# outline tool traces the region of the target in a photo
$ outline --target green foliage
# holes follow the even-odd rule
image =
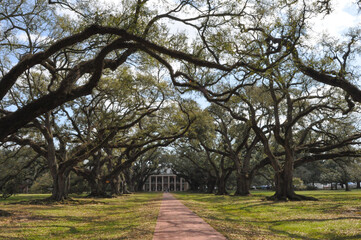
[[[46,173],[42,175],[42,176],[35,180],[30,189],[30,192],[33,193],[50,193],[52,189],[53,185],[52,179],[50,174],[48,173]]]
[[[306,185],[305,187],[303,180],[300,178],[294,177],[293,180],[293,184],[296,190],[304,190],[306,189]]]
[[[24,147],[17,147],[10,145],[4,145],[0,151],[0,169],[3,169],[0,173],[0,193],[2,197],[6,198],[14,194],[20,193],[28,191],[29,187],[32,185],[33,181],[37,179],[38,175],[44,171],[43,159],[33,153],[30,148]]]
[[[197,181],[204,183],[207,175],[220,175],[220,168],[232,168],[231,156],[222,157],[220,153],[241,142],[251,127],[261,130],[253,133],[262,139],[266,152],[259,148],[252,156],[252,164],[257,163],[268,155],[273,162],[272,166],[282,166],[288,161],[301,164],[318,153],[332,154],[348,150],[354,151],[339,158],[333,167],[326,167],[322,178],[327,179],[359,179],[358,171],[353,171],[359,164],[348,165],[342,157],[357,156],[357,137],[351,140],[347,138],[359,132],[355,123],[358,117],[340,116],[351,111],[358,96],[358,86],[350,85],[359,75],[349,63],[358,54],[359,30],[350,31],[343,42],[327,37],[316,43],[308,39],[314,17],[325,9],[330,13],[329,1],[232,1],[195,1],[165,2],[164,6],[158,7],[151,1],[119,1],[113,4],[103,4],[98,1],[67,1],[51,5],[44,0],[22,1],[6,0],[0,2],[2,13],[0,17],[0,72],[11,79],[0,105],[0,123],[6,122],[0,134],[16,123],[22,123],[9,133],[18,132],[8,140],[20,145],[30,145],[41,157],[49,157],[51,142],[58,148],[53,153],[53,168],[64,167],[68,172],[77,166],[85,172],[97,165],[101,176],[127,161],[134,161],[151,148],[167,146],[180,137],[192,122],[185,139],[180,140],[177,155],[186,153],[196,160],[197,170],[185,169],[189,162],[183,156],[172,163],[191,176],[200,175]],[[19,171],[31,154],[13,159],[3,165],[12,169],[0,174],[0,181],[7,175],[19,172],[2,188],[11,193],[33,172],[39,175],[34,166],[27,171]],[[196,90],[215,104],[203,111],[192,101],[181,100],[177,91],[190,93]],[[45,186],[36,181],[34,189],[43,192],[49,182],[44,180]],[[217,129],[217,121],[227,115],[225,127]],[[61,46],[57,41],[68,36],[72,44]],[[13,111],[24,113],[16,121],[10,122]],[[44,54],[33,55],[50,49],[55,51],[44,59],[40,59]],[[226,128],[231,140],[227,146],[223,132]],[[348,94],[333,87],[324,87],[330,80],[332,85],[344,89]],[[207,155],[201,145],[214,149]],[[44,104],[34,104],[40,99],[48,99]],[[318,76],[322,77],[321,83],[314,81]],[[96,72],[102,72],[98,83]],[[78,184],[77,192],[86,186]],[[11,72],[18,62],[20,68]],[[284,152],[292,153],[286,159]],[[309,176],[307,182],[315,181]],[[61,89],[60,95],[53,94]],[[236,155],[244,156],[244,151]],[[173,26],[182,26],[174,30]],[[274,169],[277,174],[281,169]]]

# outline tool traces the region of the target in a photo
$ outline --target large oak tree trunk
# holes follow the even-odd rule
[[[79,169],[75,168],[74,169],[75,173],[79,176],[80,176],[87,181],[90,188],[90,192],[88,196],[88,197],[103,198],[109,197],[111,196],[107,194],[106,189],[106,180],[100,176],[99,172],[96,167],[91,171],[80,171]]]
[[[123,180],[125,185],[126,183],[126,190],[130,192],[131,194],[131,192],[135,192],[135,180],[134,182],[131,176],[132,174],[129,169],[125,169],[127,170],[123,171]]]
[[[189,190],[191,191],[198,192],[204,190],[202,189],[201,188],[201,187],[198,181],[189,181]]]
[[[90,192],[89,197],[109,197],[109,196],[106,192],[106,187],[104,183],[101,179],[95,178],[89,178],[88,180],[87,178],[90,188]]]
[[[123,195],[124,194],[130,194],[129,190],[127,189],[127,185],[123,175],[121,174],[112,178],[111,182],[110,180],[111,186],[112,195],[119,196]]]
[[[62,201],[68,199],[68,184],[70,171],[68,170],[63,171],[59,170],[57,174],[55,176],[51,176],[53,177],[53,189],[51,199],[55,201]]]
[[[243,196],[247,196],[251,195],[250,193],[250,189],[252,181],[257,170],[250,171],[250,163],[252,155],[252,152],[259,140],[259,138],[255,138],[252,142],[252,144],[248,147],[246,147],[246,154],[243,159],[243,164],[241,164],[240,157],[239,159],[238,154],[233,158],[234,162],[234,166],[236,167],[236,191],[234,195]]]
[[[47,145],[48,154],[47,156],[48,164],[53,181],[53,188],[52,195],[49,199],[56,201],[62,201],[68,198],[68,185],[70,170],[65,168],[60,167],[57,163],[56,155],[55,150],[55,145],[52,137],[49,132],[49,134],[47,137],[48,147]],[[50,127],[47,128],[50,129]]]
[[[248,173],[240,172],[237,171],[236,180],[236,191],[234,195],[239,196],[246,196],[250,195],[250,187],[252,180],[249,174]]]
[[[216,178],[212,176],[209,176],[207,180],[207,189],[206,193],[210,193],[209,194],[213,193],[215,187],[217,182]]]
[[[318,200],[315,198],[296,194],[294,190],[293,183],[293,161],[288,161],[286,160],[284,167],[281,172],[276,172],[275,175],[275,188],[276,192],[273,196],[268,198],[268,199],[278,201],[285,201],[289,200],[293,201],[310,200]]]
[[[226,190],[226,180],[224,175],[220,176],[217,182],[217,190],[216,195],[226,195],[228,194]]]
[[[114,178],[110,181],[111,185],[111,189],[112,195],[118,196],[123,195],[123,187],[122,182],[119,175],[115,177],[112,177]]]
[[[143,188],[144,184],[145,185],[147,178],[145,178],[143,179],[138,181],[138,184],[136,186],[136,191],[140,192],[143,191],[144,191]]]
[[[274,196],[273,195],[274,200],[285,201],[288,199],[292,200],[296,198],[296,195],[294,191],[292,180],[292,172],[290,172],[285,169],[283,171],[275,174],[275,190],[276,192]]]
[[[62,201],[68,198],[68,189],[69,183],[68,185],[70,170],[72,169],[62,166],[64,167],[58,165],[55,146],[50,118],[50,112],[45,114],[45,129],[41,129],[47,142],[47,159],[48,165],[53,182],[53,187],[52,196],[49,198],[54,201]]]
[[[122,192],[122,194],[131,194],[132,192],[130,190],[125,177],[124,174],[120,174],[120,180]]]

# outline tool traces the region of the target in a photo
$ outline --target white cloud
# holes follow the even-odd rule
[[[361,14],[357,14],[357,4],[355,4],[353,0],[343,0],[341,1],[334,1],[332,6],[334,10],[328,15],[324,16],[317,16],[312,23],[312,29],[314,35],[320,37],[320,33],[327,33],[334,37],[340,38],[342,34],[346,33],[349,28],[353,28],[359,26],[361,22]]]

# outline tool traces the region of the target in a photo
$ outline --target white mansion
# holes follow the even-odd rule
[[[172,173],[170,169],[168,169],[157,175],[150,175],[143,187],[144,192],[145,191],[187,191],[189,186],[187,182],[182,178],[179,177]]]

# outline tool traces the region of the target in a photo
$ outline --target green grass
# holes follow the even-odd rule
[[[5,200],[0,201],[0,209],[10,212],[13,215],[9,217],[0,217],[0,239],[152,239],[159,210],[161,195],[160,193],[137,193],[116,198],[108,199],[97,199],[75,198],[77,201],[68,204],[36,205],[29,204],[29,200],[41,199],[45,198],[49,195],[34,194],[24,195],[17,195]]]
[[[257,192],[250,197],[219,196],[203,194],[178,193],[174,195],[196,213],[229,239],[345,239],[361,239],[361,191],[346,192],[342,191],[306,191],[301,194],[317,197],[320,201],[292,202],[272,202],[263,200],[266,196],[270,196],[272,192]],[[43,205],[39,204],[29,204],[29,201],[46,198],[48,195],[37,194],[17,195],[5,200],[0,200],[0,208],[13,214],[9,217],[0,217],[0,239],[152,239],[161,200],[161,193],[138,193],[111,199],[98,199],[74,198],[79,201],[62,204]]]
[[[338,191],[308,191],[300,192],[300,194],[316,197],[320,201],[288,202],[276,202],[264,201],[264,198],[274,193],[270,192],[253,192],[253,196],[247,197],[223,196],[218,196],[207,194],[200,194],[178,193],[174,195],[183,202],[183,203],[229,239],[321,239],[361,239],[361,190],[355,190],[350,192]]]

